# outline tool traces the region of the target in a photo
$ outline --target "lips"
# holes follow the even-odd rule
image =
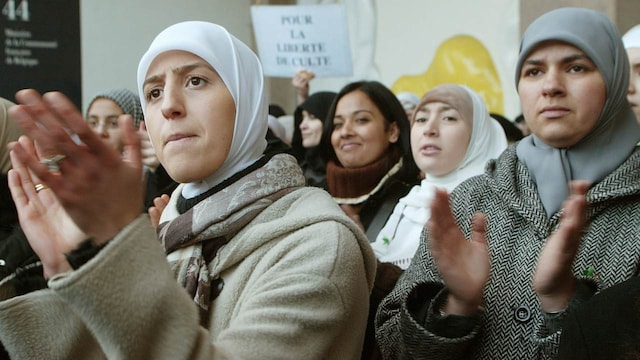
[[[560,106],[545,106],[540,112],[540,114],[548,118],[557,118],[562,117],[569,113],[570,111],[568,108]]]
[[[437,154],[441,152],[442,150],[440,147],[434,144],[424,144],[424,145],[420,147],[420,153],[423,155],[428,156]]]
[[[166,138],[165,142],[165,145],[172,142],[176,142],[179,141],[193,137],[193,135],[187,134],[173,134]]]
[[[348,142],[350,143],[345,143],[341,144],[340,149],[343,151],[347,151],[352,150],[358,147],[361,144],[356,143]]]

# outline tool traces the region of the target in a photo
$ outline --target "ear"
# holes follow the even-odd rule
[[[388,135],[387,135],[389,143],[395,143],[398,141],[400,132],[397,122],[394,122],[390,124],[390,125],[387,132]]]

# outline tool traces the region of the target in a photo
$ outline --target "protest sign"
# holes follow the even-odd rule
[[[313,5],[281,6],[255,5],[251,9],[254,30],[259,56],[263,66],[265,75],[276,77],[292,77],[301,67],[315,73],[317,77],[348,76],[352,75],[352,67],[346,15],[344,5]]]

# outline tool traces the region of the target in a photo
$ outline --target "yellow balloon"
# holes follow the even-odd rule
[[[458,35],[444,41],[438,48],[431,64],[424,73],[416,75],[403,75],[393,84],[392,89],[393,93],[406,92],[412,92],[420,97],[433,87],[446,83],[451,83],[465,85],[474,90],[483,97],[488,108],[491,113],[504,114],[504,105],[502,85],[492,59],[488,51],[478,39],[468,35]]]

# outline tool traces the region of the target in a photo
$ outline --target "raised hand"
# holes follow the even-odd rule
[[[466,239],[457,225],[450,208],[448,195],[445,190],[437,189],[431,205],[431,216],[427,224],[429,235],[430,252],[435,261],[438,270],[449,292],[446,304],[443,310],[446,314],[469,315],[477,312],[482,303],[483,290],[489,278],[490,268],[490,259],[485,234],[485,216],[480,213],[475,214],[472,220],[472,227],[471,242]]]
[[[39,181],[11,151],[11,157],[13,168],[8,175],[9,187],[17,209],[21,227],[31,247],[41,260],[43,264],[44,276],[48,278],[58,273],[70,270],[70,266],[66,260],[64,254],[74,249],[77,243],[87,238],[86,234],[80,230],[62,207],[53,192]],[[26,136],[22,136],[19,140],[25,150],[31,154],[36,155],[35,149],[31,141]]]
[[[153,202],[155,204],[147,210],[150,217],[153,227],[157,229],[162,213],[168,204],[170,199],[169,195],[164,194],[159,197],[156,197]]]
[[[534,277],[533,287],[540,300],[542,309],[547,312],[559,311],[566,308],[574,293],[576,280],[572,272],[572,264],[579,248],[581,235],[586,223],[586,214],[587,206],[585,195],[590,185],[587,181],[572,181],[569,185],[571,193],[563,203],[563,211],[558,229],[549,237],[539,257]]]
[[[119,125],[124,135],[124,157],[104,142],[88,127],[81,114],[62,93],[48,93],[41,97],[35,90],[20,90],[15,96],[20,104],[10,109],[10,115],[38,145],[41,159],[29,152],[20,141],[9,144],[15,158],[27,167],[53,191],[60,203],[78,227],[98,244],[106,242],[137,217],[143,201],[142,188],[142,170],[140,148],[140,141],[132,124],[131,115],[120,116]],[[40,161],[48,158],[58,159],[53,163],[59,167],[45,165]]]
[[[157,169],[160,163],[157,157],[146,129],[145,121],[141,121],[137,134],[140,139],[142,159],[142,163],[153,172]]]
[[[308,98],[309,94],[310,85],[309,84],[312,79],[315,78],[315,74],[312,72],[304,69],[300,69],[302,70],[297,71],[292,80],[292,84],[296,90],[298,101],[299,104],[303,102]]]

